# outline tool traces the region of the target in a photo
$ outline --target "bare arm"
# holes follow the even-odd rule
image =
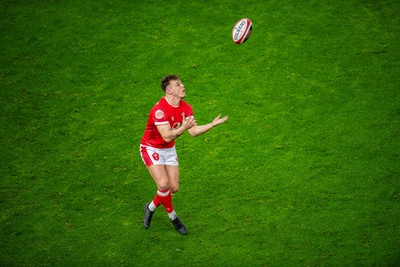
[[[168,124],[161,125],[157,126],[157,128],[160,133],[162,137],[166,142],[170,142],[176,139],[183,134],[186,130],[196,127],[196,121],[193,116],[191,117],[186,117],[188,118],[183,117],[182,126],[176,129],[172,129],[170,125]]]
[[[221,118],[220,119],[221,115],[218,115],[211,123],[203,125],[198,126],[196,125],[187,130],[192,136],[197,136],[202,134],[208,131],[216,126],[221,124],[228,120],[228,116]]]

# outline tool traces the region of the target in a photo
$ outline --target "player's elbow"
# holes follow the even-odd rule
[[[174,139],[170,137],[163,137],[164,141],[168,143],[173,141]]]
[[[162,134],[161,132],[161,136],[165,142],[170,142],[174,140],[172,137],[172,135],[168,134]]]

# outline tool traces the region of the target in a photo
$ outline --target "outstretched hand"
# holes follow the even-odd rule
[[[215,126],[219,125],[223,123],[227,120],[228,120],[228,118],[230,117],[226,116],[222,118],[220,118],[221,116],[221,114],[220,114],[212,121],[212,125]]]
[[[182,127],[187,130],[187,129],[191,129],[193,127],[197,125],[197,123],[193,116],[187,117],[184,116],[186,115],[182,115],[183,117],[182,123]]]

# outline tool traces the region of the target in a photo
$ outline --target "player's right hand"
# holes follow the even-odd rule
[[[186,115],[181,115],[183,116],[182,123],[182,128],[183,126],[185,130],[186,128],[186,130],[191,128],[197,125],[197,123],[194,117],[193,116],[187,117],[184,116]]]

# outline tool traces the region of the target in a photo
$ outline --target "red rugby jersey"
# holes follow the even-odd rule
[[[174,106],[168,102],[168,101],[164,96],[151,110],[148,119],[143,137],[142,136],[141,144],[157,148],[170,148],[174,146],[175,140],[170,142],[166,142],[162,137],[157,128],[157,125],[169,124],[172,129],[176,129],[180,127],[182,123],[183,116],[188,117],[193,116],[193,112],[192,108],[189,104],[182,100],[180,101],[178,106]]]

